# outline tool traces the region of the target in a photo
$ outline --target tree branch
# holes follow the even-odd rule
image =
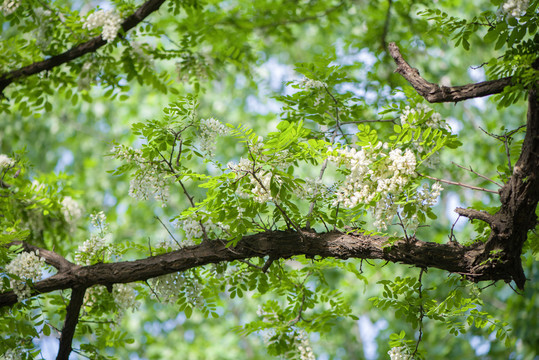
[[[66,310],[66,317],[60,338],[59,349],[56,360],[68,360],[70,354],[72,350],[72,341],[79,318],[79,314],[83,303],[86,287],[75,286],[72,291],[70,302]]]
[[[486,96],[502,92],[505,87],[511,84],[512,78],[508,77],[495,80],[487,81],[461,86],[450,87],[442,86],[429,82],[422,78],[418,70],[410,66],[404,59],[401,54],[399,49],[396,44],[393,42],[388,45],[389,52],[397,65],[396,72],[402,75],[418,93],[431,103],[444,102],[457,102],[473,98]]]
[[[34,284],[33,295],[64,289],[79,287],[90,287],[97,284],[109,286],[115,283],[126,283],[144,280],[213,263],[228,262],[268,256],[273,259],[288,258],[293,256],[304,255],[310,258],[317,257],[331,257],[339,259],[378,259],[412,265],[424,268],[432,267],[455,273],[466,274],[471,281],[496,280],[511,281],[502,265],[492,269],[483,267],[480,273],[474,270],[474,263],[486,244],[480,243],[464,246],[457,243],[442,244],[420,241],[411,237],[409,241],[399,240],[390,246],[386,237],[334,231],[323,233],[303,231],[303,237],[295,231],[268,231],[243,237],[233,249],[227,248],[225,241],[205,241],[200,244],[169,253],[138,260],[113,263],[104,263],[74,268],[69,271],[60,273]],[[17,296],[11,291],[0,294],[0,306],[10,306],[17,302]]]
[[[5,88],[18,79],[26,77],[45,71],[49,70],[78,58],[90,52],[94,52],[107,43],[100,35],[84,43],[78,45],[63,53],[53,56],[49,58],[0,75],[0,94],[2,94]],[[148,15],[157,10],[163,4],[165,0],[149,0],[142,5],[131,15],[124,20],[121,27],[124,32],[128,31],[144,20]]]
[[[496,273],[495,278],[515,281],[518,288],[523,290],[526,280],[521,259],[522,249],[529,230],[535,228],[537,221],[536,211],[539,200],[539,103],[536,89],[532,87],[529,91],[526,133],[519,158],[514,167],[512,175],[509,180],[499,191],[501,203],[500,209],[494,216],[478,210],[457,208],[456,212],[471,219],[480,219],[488,223],[492,230],[481,253],[476,258],[472,267],[473,280],[478,281],[474,274],[487,273],[492,276]],[[428,82],[420,76],[418,70],[412,68],[403,58],[396,44],[391,42],[388,47],[389,52],[397,64],[396,72],[400,73],[414,88],[421,95],[430,102],[455,102],[467,99],[494,94],[503,91],[504,87],[511,83],[511,78],[508,78],[456,87],[442,87]],[[499,255],[492,257],[493,251]],[[499,273],[502,268],[505,274]]]

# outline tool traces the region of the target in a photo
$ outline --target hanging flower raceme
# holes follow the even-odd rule
[[[121,27],[122,20],[120,16],[116,12],[112,11],[98,10],[87,17],[86,21],[82,27],[89,30],[102,26],[103,28],[102,36],[105,41],[110,42],[116,38],[119,31]]]
[[[45,261],[42,257],[39,257],[39,251],[34,252],[22,252],[15,257],[6,267],[6,271],[11,274],[18,276],[21,280],[13,279],[10,280],[10,285],[17,296],[19,301],[29,298],[31,295],[31,290],[26,281],[30,280],[34,282],[42,279],[42,267]]]

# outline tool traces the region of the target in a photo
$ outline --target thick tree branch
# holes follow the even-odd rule
[[[5,88],[18,79],[26,77],[45,71],[47,71],[80,57],[90,52],[94,52],[107,43],[100,35],[84,43],[78,45],[63,53],[53,56],[49,58],[0,75],[0,94],[2,94]],[[121,27],[124,32],[127,32],[138,24],[154,11],[158,10],[165,0],[148,0],[133,13],[124,20]]]
[[[60,338],[59,349],[56,360],[68,360],[70,354],[72,350],[72,342],[77,324],[79,319],[80,310],[82,306],[86,289],[85,287],[74,287],[71,294],[71,298],[66,310],[66,317]]]
[[[481,273],[475,271],[474,264],[477,257],[484,252],[484,244],[480,243],[467,246],[463,246],[456,243],[442,244],[420,241],[413,238],[409,241],[399,240],[389,247],[387,237],[334,231],[325,233],[319,233],[303,231],[302,236],[294,231],[270,231],[246,236],[232,249],[226,247],[226,241],[205,241],[201,244],[169,253],[138,260],[114,263],[104,263],[74,268],[57,274],[35,284],[33,295],[77,287],[88,287],[98,284],[109,286],[115,283],[126,283],[146,280],[151,278],[208,264],[226,261],[243,260],[255,257],[286,258],[299,255],[310,257],[331,257],[339,259],[357,258],[362,259],[377,259],[413,265],[424,268],[432,267],[455,273],[466,275],[471,281],[494,280],[512,280],[502,266],[493,271],[487,267],[481,268]],[[0,294],[0,307],[14,305],[18,300],[12,291]]]
[[[474,261],[471,274],[487,274],[494,279],[514,280],[519,289],[523,289],[526,279],[520,258],[522,251],[523,245],[527,238],[528,231],[536,226],[537,218],[535,214],[539,199],[539,107],[536,89],[532,88],[529,92],[527,121],[526,126],[527,130],[519,159],[515,165],[512,176],[506,184],[499,190],[500,198],[502,204],[499,211],[494,216],[478,210],[459,208],[455,210],[458,214],[473,219],[479,219],[488,223],[492,231],[481,254]],[[501,92],[510,83],[512,78],[508,78],[456,87],[442,87],[428,82],[421,77],[417,69],[413,69],[403,58],[396,44],[390,43],[388,48],[397,65],[396,72],[400,73],[416,90],[422,96],[430,102],[454,102]],[[472,279],[477,281],[477,276]]]
[[[388,45],[389,52],[397,65],[396,72],[402,75],[418,93],[431,103],[444,102],[456,102],[478,97],[482,97],[502,92],[505,87],[511,84],[512,77],[507,77],[499,79],[460,86],[448,87],[431,83],[422,78],[418,70],[410,66],[403,58],[396,44],[393,42]]]

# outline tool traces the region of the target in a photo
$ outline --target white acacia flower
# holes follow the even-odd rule
[[[21,352],[17,350],[12,349],[8,349],[0,358],[0,360],[20,360],[21,358]]]
[[[113,294],[114,300],[120,310],[131,308],[134,311],[140,307],[140,303],[136,299],[136,293],[134,288],[134,284],[113,284]]]
[[[130,182],[129,196],[139,200],[147,200],[151,197],[162,203],[162,207],[165,207],[169,197],[169,188],[168,181],[157,169],[149,168],[139,172]]]
[[[4,154],[0,154],[0,170],[4,169],[2,168],[7,168],[13,166],[15,162],[15,161]]]
[[[42,277],[42,267],[46,261],[41,257],[39,257],[39,251],[34,252],[22,252],[15,257],[6,267],[6,272],[16,275],[24,281],[15,280],[15,279],[10,280],[10,285],[17,296],[19,301],[30,297],[31,291],[27,285],[25,280],[30,280],[33,282],[40,280]]]
[[[3,16],[7,16],[15,12],[20,5],[20,1],[14,0],[4,0],[1,6],[0,7],[0,11],[5,15]]]
[[[177,272],[151,279],[150,280],[151,285],[154,290],[165,303],[175,303],[177,299],[181,296],[185,297],[189,303],[198,308],[202,307],[204,303],[204,298],[201,294],[202,286],[196,276],[194,276],[189,272]]]
[[[210,156],[212,156],[215,149],[215,139],[219,136],[225,135],[230,131],[224,124],[213,118],[209,119],[202,119],[200,123],[201,137],[201,147],[202,151],[206,152]]]
[[[301,332],[297,337],[297,341],[299,342],[298,347],[299,354],[300,356],[300,360],[315,360],[316,358],[312,349],[309,338],[305,332]]]
[[[305,78],[301,80],[298,84],[302,87],[306,89],[319,89],[327,87],[327,83],[317,80],[310,79],[305,77]]]
[[[114,11],[98,10],[88,16],[83,26],[83,28],[90,30],[99,27],[103,26],[102,38],[108,42],[113,41],[116,37],[121,27],[122,20],[120,16]]]
[[[388,353],[390,356],[390,360],[412,360],[411,356],[407,353],[405,348],[403,347],[393,347]]]
[[[66,222],[70,225],[70,231],[73,231],[75,229],[77,221],[81,218],[83,210],[82,206],[79,203],[69,196],[65,196],[61,202],[62,206],[62,213],[64,217]]]
[[[108,242],[104,235],[105,234],[93,234],[89,239],[85,240],[83,244],[79,246],[77,251],[75,255],[75,261],[80,264],[91,265],[97,256],[99,258],[104,258],[109,255],[108,248]]]
[[[529,0],[508,0],[503,4],[502,8],[503,12],[509,17],[520,17],[527,9],[529,5]]]

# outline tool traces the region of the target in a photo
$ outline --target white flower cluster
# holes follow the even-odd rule
[[[432,188],[430,190],[427,184],[423,185],[423,188],[418,191],[417,195],[417,199],[418,203],[426,208],[431,207],[437,203],[437,199],[440,195],[443,188],[440,183],[436,182],[438,183],[433,184]]]
[[[50,44],[53,38],[49,35],[52,33],[53,23],[50,19],[52,12],[49,10],[42,7],[34,8],[35,19],[38,26],[35,37],[36,44],[42,51],[46,51]]]
[[[184,219],[176,221],[174,225],[177,229],[181,229],[185,232],[185,237],[182,241],[182,245],[188,246],[196,244],[196,240],[202,239],[204,232],[202,226],[204,226],[204,229],[207,235],[217,235],[221,232],[225,232],[229,230],[229,226],[221,223],[214,223],[209,219],[204,221],[201,226],[201,222],[197,218],[195,214],[189,218]]]
[[[298,348],[300,359],[301,360],[315,360],[316,358],[312,350],[312,348],[308,337],[306,333],[305,332],[301,332],[297,337],[297,339],[296,339],[299,343]]]
[[[273,172],[261,170],[261,167],[253,167],[253,162],[250,160],[245,158],[241,158],[239,164],[229,163],[227,165],[230,170],[235,173],[237,178],[240,178],[248,174],[250,180],[250,184],[254,187],[250,190],[254,196],[254,200],[260,203],[264,203],[276,200],[271,196],[270,185]],[[238,193],[241,197],[246,197],[248,195],[239,190]],[[274,181],[279,181],[278,179],[274,179]]]
[[[161,276],[150,280],[151,285],[154,290],[159,296],[160,299],[167,303],[175,303],[181,295],[185,296],[188,302],[195,307],[200,308],[204,305],[204,299],[201,295],[201,290],[202,286],[196,277],[187,272],[179,272]]]
[[[508,0],[503,4],[502,9],[505,14],[510,17],[520,17],[527,9],[529,5],[529,0]]]
[[[104,232],[108,232],[108,225],[106,221],[106,216],[103,211],[99,211],[101,212],[95,213],[90,215],[91,221],[92,226],[93,226],[101,232],[106,233]]]
[[[83,302],[83,305],[90,308],[98,304],[106,295],[108,291],[107,290],[105,286],[101,285],[98,285],[91,287],[86,290]]]
[[[316,179],[305,178],[305,184],[296,191],[297,192],[297,196],[301,199],[309,199],[316,195],[320,193],[324,194],[327,191],[321,191],[324,187],[321,180],[319,179],[314,180]]]
[[[113,294],[114,300],[119,309],[122,310],[131,308],[134,311],[140,307],[140,302],[136,300],[136,293],[134,288],[134,284],[113,284]]]
[[[419,122],[427,126],[435,129],[442,128],[449,129],[448,124],[442,119],[441,114],[437,112],[433,112],[429,117],[430,118],[425,119],[425,115],[433,110],[430,107],[424,104],[419,103],[414,108],[410,108],[410,106],[406,106],[402,112],[400,118],[401,124],[405,124],[409,123],[413,126]]]
[[[0,360],[21,360],[21,352],[13,349],[8,349],[4,354],[0,356]]]
[[[393,347],[388,353],[390,356],[390,360],[412,360],[412,356],[408,354],[405,348],[406,347]]]
[[[298,85],[306,89],[317,89],[326,88],[327,84],[324,82],[317,80],[310,79],[305,77],[305,78],[298,82]]]
[[[15,161],[4,154],[0,154],[0,170],[2,170],[4,168],[8,168],[14,165],[15,163]]]
[[[415,233],[419,225],[418,214],[420,211],[424,213],[431,207],[436,204],[437,200],[443,189],[439,183],[435,183],[430,190],[428,184],[424,184],[423,187],[417,190],[414,197],[409,200],[415,204],[415,213],[411,214],[409,217],[401,219],[408,233]],[[385,206],[390,210],[384,210],[387,215],[394,214],[398,211],[398,207],[395,203],[390,203]],[[389,219],[385,219],[386,228]],[[380,224],[384,223],[383,219]]]
[[[15,12],[20,5],[20,1],[14,0],[4,0],[1,6],[0,7],[0,11],[5,15],[3,16],[7,16]]]
[[[89,265],[95,262],[95,258],[99,256],[102,260],[106,255],[106,251],[108,246],[108,242],[104,237],[100,235],[92,234],[90,238],[85,241],[82,245],[79,245],[78,249],[75,255],[75,261],[80,264]]]
[[[330,155],[329,160],[342,164],[351,172],[337,191],[335,204],[342,203],[346,208],[351,208],[361,204],[370,204],[378,194],[382,196],[372,209],[375,218],[374,226],[383,230],[387,228],[387,224],[395,215],[397,211],[397,205],[393,203],[392,197],[401,193],[411,178],[415,176],[416,162],[415,156],[408,148],[404,152],[400,149],[393,149],[387,155],[380,151],[383,146],[380,141],[374,148],[362,148],[358,150],[351,148],[337,149],[338,156]],[[331,147],[328,152],[333,153]]]
[[[147,200],[152,197],[156,200],[161,202],[163,207],[165,207],[169,197],[169,182],[161,170],[154,166],[144,158],[141,150],[129,148],[122,145],[112,147],[111,152],[115,157],[128,163],[136,163],[140,169],[135,174],[130,183],[129,195],[138,200]]]
[[[269,312],[265,310],[263,306],[259,305],[256,313],[259,317],[263,318],[264,321],[268,323],[274,322],[279,320],[279,316],[273,310]]]
[[[34,282],[40,280],[42,276],[42,267],[44,264],[45,260],[39,256],[39,251],[34,252],[23,252],[17,255],[5,268],[8,273],[18,276],[22,281],[14,279],[10,280],[10,285],[17,296],[19,301],[29,298],[31,294],[31,290],[26,283],[26,280],[30,280]]]
[[[154,199],[162,203],[162,207],[166,207],[169,195],[169,190],[168,181],[156,169],[150,168],[144,171],[139,171],[137,175],[130,181],[129,195],[134,198],[140,200],[148,200],[152,195]]]
[[[380,153],[383,157],[378,165],[375,169],[370,169],[376,158],[377,154],[370,149],[361,148],[359,151],[353,148],[345,148],[337,150],[338,156],[329,156],[330,160],[344,165],[351,173],[347,176],[343,185],[339,190],[337,194],[337,202],[342,202],[346,208],[351,208],[361,203],[364,204],[370,203],[380,193],[384,197],[391,193],[395,194],[401,192],[404,187],[415,174],[416,162],[415,155],[408,149],[403,153],[401,149],[395,149],[390,151],[389,156]],[[373,150],[378,150],[381,146],[380,142]],[[328,151],[332,152],[331,147]]]
[[[113,41],[116,37],[121,27],[122,18],[114,11],[98,10],[88,16],[85,23],[82,27],[90,30],[102,26],[103,28],[102,36],[104,40],[108,42]]]
[[[102,211],[98,213],[90,215],[92,224],[99,232],[96,234],[92,234],[83,244],[79,246],[75,256],[75,262],[82,264],[89,265],[93,263],[97,260],[103,261],[103,260],[110,255],[109,242],[106,238],[109,230],[105,215]]]
[[[214,118],[208,119],[202,119],[200,123],[201,137],[201,150],[205,152],[210,156],[212,156],[215,149],[215,140],[217,136],[222,136],[228,134],[229,130],[226,126]]]
[[[62,207],[62,213],[66,221],[69,225],[70,231],[74,231],[77,222],[82,216],[83,209],[74,199],[69,196],[63,198],[61,203]]]
[[[115,157],[128,163],[132,163],[133,162],[138,164],[141,166],[145,166],[145,161],[143,157],[142,150],[138,149],[134,149],[123,145],[116,145],[111,148],[111,154],[115,156]]]

